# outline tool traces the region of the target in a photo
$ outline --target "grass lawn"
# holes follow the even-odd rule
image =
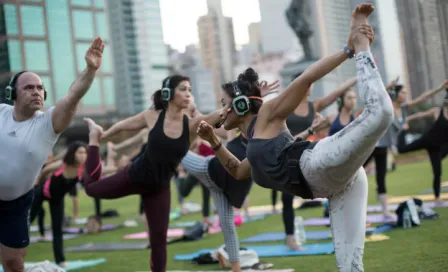
[[[438,271],[445,271],[448,267],[448,208],[439,208],[435,210],[440,214],[439,220],[429,221],[424,221],[421,227],[408,230],[399,229],[388,232],[390,240],[366,243],[364,257],[365,271],[419,271],[423,272]],[[432,187],[432,172],[428,161],[398,165],[398,170],[388,175],[387,187],[390,194],[396,196],[400,195],[417,194],[423,190]],[[107,262],[97,266],[80,270],[85,272],[92,271],[149,271],[148,251],[109,252],[101,253],[66,253],[66,258],[70,260],[83,259],[106,258]],[[214,248],[220,246],[223,242],[222,234],[210,235],[199,241],[172,244],[168,245],[168,270],[221,270],[217,265],[199,266],[186,262],[174,261],[173,256],[180,253],[190,253],[202,248]],[[267,258],[261,260],[265,262],[273,263],[277,269],[288,268],[293,268],[297,271],[336,271],[335,254],[326,256]],[[128,228],[102,233],[98,235],[84,235],[79,238],[65,241],[65,246],[72,246],[90,242],[123,242],[122,235],[143,231],[144,227],[141,223],[138,227]],[[283,225],[280,215],[273,215],[262,221],[249,223],[237,229],[240,240],[259,233],[273,231],[283,231]],[[138,196],[134,196],[111,201],[103,201],[103,209],[117,209],[122,217],[105,221],[104,223],[121,223],[125,220],[135,216],[138,210]],[[39,243],[30,245],[26,261],[34,261],[53,260],[53,256],[50,243]],[[250,205],[261,205],[270,203],[270,191],[254,185],[250,197]],[[80,203],[81,217],[86,217],[93,213],[93,200],[88,198],[84,193],[80,191]],[[322,216],[322,208],[314,208],[304,211],[297,210],[295,215],[300,215],[306,218]],[[376,204],[374,176],[369,176],[369,204]],[[200,203],[200,190],[196,188],[192,195],[186,200],[194,200]],[[200,219],[200,214],[195,214],[182,217],[179,221]],[[71,200],[66,198],[66,214],[70,215],[72,210]],[[175,190],[173,185],[172,205],[176,206]],[[445,171],[442,181],[448,180],[448,175]],[[448,166],[447,159],[443,166],[446,170]],[[308,227],[311,231],[318,228]]]

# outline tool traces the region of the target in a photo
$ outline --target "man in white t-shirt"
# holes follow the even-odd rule
[[[3,168],[0,172],[0,251],[4,272],[24,271],[24,258],[29,241],[29,212],[33,199],[34,193],[32,188],[48,155],[51,151],[59,136],[72,122],[79,102],[89,89],[94,79],[95,74],[101,65],[104,44],[101,38],[96,38],[91,45],[85,56],[87,67],[71,86],[68,94],[45,112],[41,112],[46,96],[46,91],[40,78],[37,74],[24,71],[14,75],[6,89],[6,98],[14,101],[14,106],[0,104],[0,164]]]

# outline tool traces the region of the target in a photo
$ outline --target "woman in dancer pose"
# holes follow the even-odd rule
[[[33,222],[36,216],[41,210],[44,201],[48,201],[50,209],[52,233],[53,239],[53,252],[56,264],[62,267],[66,267],[65,258],[63,248],[63,234],[64,202],[65,195],[82,179],[83,167],[87,157],[87,144],[80,142],[73,142],[68,148],[62,161],[56,161],[46,165],[39,176],[44,177],[53,172],[51,177],[36,187],[34,193],[34,198],[30,213],[30,222]]]
[[[352,78],[347,81],[337,89],[325,97],[311,101],[306,99],[302,100],[292,113],[289,114],[286,120],[286,124],[292,135],[296,135],[304,131],[309,131],[310,135],[314,135],[316,131],[309,130],[312,124],[316,114],[321,112],[333,103],[350,88],[356,84],[356,78]],[[283,206],[282,210],[282,214],[286,237],[286,243],[289,248],[296,249],[300,249],[300,248],[294,239],[294,219],[295,217],[293,205],[294,195],[282,192],[282,202]],[[272,201],[274,208],[277,201],[277,191],[272,189]],[[307,98],[311,95],[312,85],[307,94]]]
[[[107,199],[115,199],[135,194],[142,195],[143,199],[145,212],[150,231],[151,256],[150,265],[153,272],[166,271],[166,249],[170,207],[170,182],[177,166],[188,151],[190,144],[196,137],[196,129],[202,120],[214,123],[219,122],[220,117],[218,112],[198,117],[190,120],[184,113],[191,101],[191,86],[188,78],[180,75],[175,75],[167,78],[163,81],[161,90],[156,91],[153,97],[153,107],[138,114],[117,123],[105,131],[92,120],[88,118],[84,119],[89,126],[89,144],[88,157],[86,163],[85,190],[88,195],[92,197]],[[126,167],[115,174],[101,179],[101,165],[99,153],[99,144],[102,139],[106,139],[122,131],[140,130],[146,127],[149,129],[148,140],[144,153]]]
[[[277,97],[270,100],[261,106],[259,101],[248,97],[261,95],[257,88],[247,88],[244,82],[237,81],[232,85],[238,88],[224,90],[222,94],[224,128],[228,130],[237,127],[248,134],[247,158],[241,162],[225,148],[213,132],[213,127],[202,121],[198,128],[199,135],[210,143],[223,166],[236,180],[244,180],[251,176],[256,183],[263,187],[278,190],[308,199],[321,197],[329,198],[330,214],[337,263],[339,271],[363,271],[362,255],[364,246],[367,199],[367,178],[362,164],[372,152],[376,143],[392,122],[393,116],[392,104],[383,84],[369,47],[369,41],[373,41],[373,32],[366,19],[374,9],[372,4],[360,4],[353,13],[351,30],[348,44],[340,52],[320,60],[307,69],[303,74],[296,79]],[[306,96],[308,90],[312,84],[333,70],[353,55],[356,51],[356,61],[359,96],[365,105],[365,110],[362,115],[339,132],[314,143],[300,140],[295,141],[286,126],[286,119]],[[245,115],[236,115],[235,108],[240,112],[245,109]],[[257,112],[256,118],[252,112]]]
[[[372,158],[375,160],[377,191],[377,196],[382,208],[383,213],[385,217],[393,218],[396,216],[389,212],[388,205],[386,185],[387,161],[388,153],[389,149],[395,152],[398,136],[407,117],[408,113],[412,108],[421,103],[434,96],[438,93],[443,90],[443,84],[438,88],[424,92],[418,97],[409,101],[408,100],[408,90],[402,85],[397,84],[398,78],[388,85],[388,91],[393,103],[394,109],[394,119],[392,124],[383,136],[378,142],[374,150],[371,155],[364,164],[366,167]]]
[[[399,153],[405,153],[423,149],[427,150],[430,160],[433,172],[433,188],[436,204],[440,205],[444,202],[440,198],[441,179],[442,169],[442,160],[446,154],[442,154],[443,145],[448,145],[448,81],[442,86],[446,89],[446,94],[443,105],[440,107],[434,107],[424,112],[419,112],[408,116],[403,127],[404,130],[400,133],[397,146]],[[405,135],[406,137],[406,132],[409,128],[408,122],[415,120],[422,119],[425,118],[431,118],[436,122],[418,139],[406,145]]]

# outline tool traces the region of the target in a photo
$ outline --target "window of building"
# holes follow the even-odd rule
[[[115,91],[113,79],[112,77],[103,77],[103,83],[105,100],[105,104],[108,106],[114,106],[116,97],[115,96]]]
[[[4,17],[6,25],[6,33],[9,35],[17,35],[19,34],[19,30],[17,18],[17,12],[16,5],[10,4],[4,4],[3,8],[4,10]]]
[[[71,0],[71,4],[74,6],[82,6],[87,7],[91,6],[91,0]]]
[[[104,8],[104,0],[94,0],[94,4],[96,8]]]
[[[101,78],[95,78],[95,79],[91,86],[89,90],[85,95],[82,100],[83,105],[86,106],[100,106],[102,105],[101,96],[100,82]]]
[[[74,27],[75,37],[78,39],[94,39],[94,28],[92,12],[90,11],[78,10],[74,10],[73,13]]]
[[[27,70],[31,70],[37,72],[49,72],[49,63],[47,45],[46,41],[37,41],[27,40],[24,42],[25,56],[26,66]]]
[[[107,22],[107,17],[106,17],[104,12],[97,12],[95,13],[96,17],[97,36],[100,36],[102,39],[107,40],[109,39],[108,25],[110,25]]]
[[[112,52],[112,48],[106,46],[104,52],[103,52],[101,68],[102,72],[107,73],[112,73],[113,69],[112,64],[112,56],[111,58]]]
[[[11,39],[7,41],[7,42],[9,58],[9,62],[10,68],[12,72],[18,72],[23,70],[22,62],[21,45],[20,41],[18,40],[13,40]]]
[[[48,33],[50,50],[52,57],[52,71],[54,86],[53,86],[55,95],[54,100],[57,101],[65,96],[76,77],[75,64],[75,57],[72,42],[71,30],[68,1],[45,1],[47,13]]]
[[[77,68],[78,72],[82,72],[85,68],[86,67],[85,56],[86,52],[90,45],[89,43],[77,43],[76,46],[77,64]]]
[[[28,36],[38,36],[40,37],[45,36],[45,24],[44,17],[43,8],[39,6],[21,5],[20,7],[22,26],[23,35]]]

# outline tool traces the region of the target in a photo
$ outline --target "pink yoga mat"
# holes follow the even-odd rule
[[[372,223],[389,223],[396,222],[396,220],[391,218],[387,218],[385,217],[381,214],[374,214],[372,215],[367,215],[367,222]],[[323,226],[330,225],[330,219],[328,218],[312,218],[304,221],[304,225],[307,226]]]
[[[141,232],[139,233],[131,234],[123,236],[124,239],[147,239],[148,237],[147,233],[145,232]],[[184,232],[184,229],[169,229],[167,234],[169,238],[170,237],[179,237],[183,236]]]
[[[431,208],[444,207],[448,207],[448,201],[446,201],[441,204],[443,205],[436,205],[436,203],[434,202],[424,202],[423,206],[426,207]],[[369,205],[367,209],[367,212],[382,212],[382,209],[380,205]],[[388,209],[389,211],[393,211],[397,209],[398,208],[398,204],[389,204]]]

